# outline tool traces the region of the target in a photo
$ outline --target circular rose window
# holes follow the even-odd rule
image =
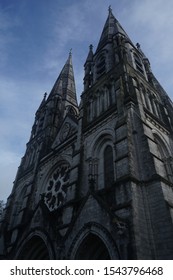
[[[69,181],[70,169],[68,164],[61,164],[63,165],[59,166],[53,174],[49,181],[46,191],[44,194],[44,201],[50,211],[54,211],[55,210],[64,203],[66,198],[67,190],[69,183]]]

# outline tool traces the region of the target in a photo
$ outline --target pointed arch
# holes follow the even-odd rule
[[[77,260],[110,260],[110,257],[109,252],[104,243],[96,234],[90,233],[84,238],[84,239],[81,243],[76,253],[75,258]]]
[[[166,179],[167,179],[172,182],[173,182],[173,163],[172,165],[173,160],[171,151],[169,146],[163,137],[154,132],[153,134],[154,136],[155,141],[157,145],[158,155],[160,159],[163,163],[163,167],[164,165]]]
[[[150,109],[148,97],[144,86],[145,85],[141,84],[140,85],[141,92],[140,90],[142,98],[142,100],[143,104],[145,108]]]
[[[165,158],[169,156],[170,152],[169,151],[169,147],[164,139],[162,139],[162,137],[156,133],[154,131],[154,137],[156,142],[158,146],[159,153],[161,157],[161,158]]]
[[[16,248],[16,254],[15,259],[22,260],[50,260],[55,259],[55,256],[52,244],[46,233],[38,229],[36,229],[32,232],[30,232],[30,234],[24,237],[22,241],[19,244],[18,248]]]
[[[106,52],[104,51],[103,50],[97,59],[96,62],[96,71],[97,79],[106,72]]]
[[[110,133],[109,133],[105,131],[101,133],[98,136],[94,142],[92,146],[90,151],[89,166],[89,173],[93,175],[96,182],[96,188],[99,189],[110,186],[110,188],[115,180],[115,171],[114,164],[115,154],[114,150],[113,139],[112,130],[109,130]]]
[[[113,130],[111,129],[105,129],[105,130],[100,132],[95,139],[92,145],[91,144],[91,148],[90,152],[92,156],[93,154],[96,158],[98,156],[103,146],[104,146],[109,143],[111,143],[111,144],[113,148],[113,138],[114,140]]]
[[[68,114],[72,115],[76,117],[77,117],[78,113],[74,107],[70,105],[69,104],[66,108]]]
[[[142,74],[144,75],[144,68],[143,63],[140,57],[139,58],[139,54],[138,56],[135,52],[133,54],[134,62],[136,70],[137,70]]]
[[[69,249],[68,254],[68,259],[85,260],[83,259],[94,260],[101,260],[106,259],[108,260],[113,259],[117,260],[121,258],[120,255],[119,249],[115,241],[107,230],[107,229],[102,226],[102,225],[95,222],[89,222],[84,225],[79,231],[73,240]]]
[[[31,238],[24,246],[18,257],[19,260],[49,260],[50,258],[47,246],[46,245],[42,239],[38,236],[35,236]]]

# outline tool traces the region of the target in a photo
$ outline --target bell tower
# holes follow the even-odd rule
[[[109,11],[96,51],[90,46],[89,53],[84,66],[85,71],[84,82],[84,91],[82,95],[81,111],[83,115],[82,124],[82,131],[84,139],[86,164],[84,168],[88,170],[88,185],[107,205],[119,220],[124,221],[124,226],[129,229],[129,233],[132,238],[129,244],[129,258],[145,259],[152,258],[165,258],[165,251],[158,248],[163,240],[167,247],[167,258],[173,257],[173,240],[172,209],[173,193],[170,188],[173,182],[172,153],[173,149],[172,130],[173,120],[172,116],[173,108],[171,101],[152,72],[149,60],[142,51],[139,42],[136,47],[113,14],[110,6]],[[159,229],[163,225],[169,228],[163,236]],[[162,212],[162,217],[157,214]],[[143,246],[143,240],[147,240]]]

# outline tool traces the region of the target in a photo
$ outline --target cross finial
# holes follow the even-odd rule
[[[91,43],[89,47],[92,52],[93,49],[93,45]]]
[[[108,8],[109,14],[112,13],[112,9],[110,4]]]
[[[70,55],[71,57],[72,53],[72,48],[70,48],[69,56]]]

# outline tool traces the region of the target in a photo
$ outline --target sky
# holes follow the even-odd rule
[[[10,194],[18,167],[25,152],[27,142],[28,142],[36,111],[42,99],[45,92],[49,93],[62,68],[68,57],[70,49],[72,48],[73,65],[75,76],[78,101],[83,90],[83,66],[87,56],[90,43],[96,49],[102,30],[108,15],[108,7],[111,6],[114,15],[119,21],[134,44],[139,42],[143,51],[150,61],[152,70],[155,75],[172,100],[173,100],[173,13],[173,0],[167,0],[72,0],[0,0],[0,199],[5,201]]]

